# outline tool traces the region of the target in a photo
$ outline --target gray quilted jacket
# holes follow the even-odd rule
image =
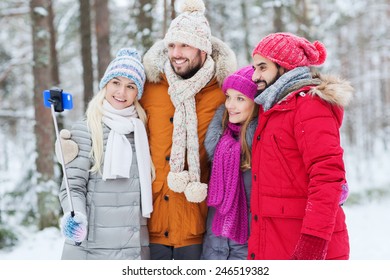
[[[212,222],[216,209],[209,206],[207,220],[207,228],[203,242],[203,249],[201,259],[206,260],[238,260],[247,259],[247,244],[239,244],[234,241],[227,238],[214,235],[212,231]],[[222,129],[222,119],[225,106],[221,105],[217,110],[208,128],[204,144],[210,160],[211,162],[213,160],[214,152],[217,144],[223,132]],[[246,170],[243,174],[247,203],[248,211],[249,214],[249,208],[251,185],[251,170]],[[248,127],[246,137],[247,142],[251,148],[252,140],[257,124],[257,118],[252,121]],[[250,219],[248,214],[248,228]]]
[[[63,248],[62,259],[121,259],[125,260],[134,259],[149,259],[149,241],[147,225],[147,219],[142,216],[141,212],[140,187],[133,133],[128,134],[127,137],[133,148],[133,153],[130,178],[119,179],[103,181],[100,173],[92,173],[88,172],[93,163],[89,155],[91,148],[91,139],[85,120],[75,123],[71,130],[72,138],[79,146],[79,152],[77,157],[66,165],[68,180],[73,201],[74,210],[82,213],[88,218],[88,232],[87,237],[80,246],[76,246],[73,242],[66,240]],[[59,192],[60,201],[64,212],[70,212],[64,181]],[[103,129],[105,149],[110,129],[104,125]]]

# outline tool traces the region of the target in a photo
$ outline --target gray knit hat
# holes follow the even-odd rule
[[[178,42],[183,43],[199,49],[206,52],[209,56],[212,52],[211,35],[209,24],[204,14],[205,10],[205,6],[202,0],[185,0],[181,8],[181,14],[172,21],[167,33],[166,34],[164,40],[165,45],[168,46],[169,43]]]
[[[99,87],[100,89],[104,88],[109,81],[115,77],[121,76],[130,79],[134,82],[137,87],[138,91],[138,99],[140,99],[143,93],[144,84],[146,78],[144,68],[141,62],[141,57],[135,49],[131,48],[123,48],[118,51],[115,60],[111,61],[107,68],[103,77],[100,82]]]

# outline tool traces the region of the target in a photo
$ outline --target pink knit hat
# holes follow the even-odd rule
[[[238,70],[234,73],[228,76],[224,81],[222,87],[222,89],[225,94],[228,89],[232,89],[236,90],[240,92],[249,98],[253,100],[257,92],[257,86],[252,80],[252,76],[254,72],[253,66],[252,65],[248,65]]]
[[[286,69],[291,70],[297,67],[304,66],[320,65],[324,63],[327,55],[324,45],[318,41],[311,43],[306,39],[302,37],[299,37],[290,33],[275,33],[267,36],[260,41],[253,51],[252,56],[258,54],[276,63]]]

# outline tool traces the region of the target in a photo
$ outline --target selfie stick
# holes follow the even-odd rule
[[[63,173],[66,189],[68,200],[69,205],[70,209],[71,217],[75,216],[72,198],[71,197],[69,184],[65,166],[65,164],[62,147],[59,134],[57,121],[55,113],[55,111],[60,112],[64,111],[63,110],[62,103],[62,90],[60,89],[56,89],[54,90],[50,90],[50,97],[48,100],[50,103],[51,112],[56,134],[56,137],[59,143],[60,152],[61,158],[61,162]],[[78,247],[81,243],[82,242],[75,242],[75,243]]]
[[[70,194],[70,190],[67,176],[64,159],[63,154],[62,147],[58,130],[58,127],[55,114],[54,107],[53,103],[51,103],[51,111],[54,123],[56,134],[57,139],[59,142],[60,152],[61,158],[61,162],[64,178],[69,205],[71,212],[71,216],[73,217],[75,216],[74,211],[72,199]],[[48,101],[51,102],[51,100]]]

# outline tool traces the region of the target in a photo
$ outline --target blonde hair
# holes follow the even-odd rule
[[[246,134],[248,127],[252,120],[256,118],[258,116],[259,106],[259,105],[255,103],[253,107],[251,115],[249,116],[241,126],[240,132],[239,139],[241,146],[241,162],[240,167],[242,171],[245,171],[251,168],[251,149],[250,149],[246,139]],[[227,110],[225,109],[222,121],[223,131],[226,129],[229,121],[229,118]]]
[[[102,175],[101,169],[103,162],[104,147],[103,146],[103,128],[102,124],[103,110],[103,102],[105,98],[106,94],[106,87],[105,87],[99,91],[97,95],[95,95],[89,103],[87,108],[86,113],[87,126],[91,135],[92,147],[90,154],[90,157],[94,160],[94,164],[89,171],[93,173],[98,172]],[[133,104],[134,105],[139,118],[144,124],[146,127],[147,118],[146,114],[144,110],[136,98]],[[151,160],[151,176],[153,181],[155,178],[155,170],[153,162]]]

